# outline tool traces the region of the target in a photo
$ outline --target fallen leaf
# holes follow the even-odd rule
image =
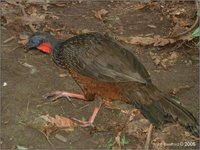
[[[60,129],[61,130],[63,130],[67,132],[69,131],[73,131],[76,125],[71,119],[61,116],[57,115],[54,117],[52,117],[48,115],[44,115],[40,116],[34,120],[27,124],[31,127],[37,129],[48,137],[50,134]]]
[[[157,46],[164,46],[168,44],[171,44],[177,42],[173,39],[166,38],[162,38],[158,35],[157,35],[153,37],[137,37],[139,36],[133,37],[119,37],[119,39],[124,41],[125,42],[129,44],[136,44],[144,46],[150,45]]]
[[[183,8],[177,8],[179,9],[175,9],[172,13],[169,14],[173,15],[177,15],[177,16],[185,12],[185,9]]]
[[[161,37],[159,35],[155,35],[152,37],[144,37],[136,36],[134,37],[130,36],[132,37],[128,37],[118,36],[117,38],[120,40],[126,42],[124,43],[133,44],[144,46],[152,45],[155,46],[164,46],[168,44],[172,44],[178,41],[191,41],[193,38],[191,33],[189,33],[187,34],[177,38],[173,38]]]
[[[115,143],[120,147],[121,145],[120,140],[121,142],[120,138],[121,140],[120,135],[121,137],[121,132],[119,132],[115,138]]]
[[[159,55],[157,53],[151,52],[150,51],[150,56],[155,64],[157,65],[161,65],[164,69],[168,69],[166,68],[173,65],[177,62],[179,55],[177,52],[171,52],[170,55],[166,53],[163,53]]]
[[[28,40],[29,38],[30,37],[26,34],[20,34],[19,37],[20,40]]]
[[[106,15],[108,12],[107,10],[103,9],[100,10],[95,12],[95,17],[98,19],[102,20],[102,17]]]
[[[137,5],[136,3],[133,7],[134,10],[139,10],[145,8],[147,6],[146,3],[141,4],[143,3],[140,4],[139,2]]]
[[[85,33],[94,32],[92,31],[87,29],[83,29],[82,31],[81,29],[81,33]]]
[[[179,40],[186,41],[191,41],[193,38],[191,33],[189,31],[189,33],[178,38],[177,41]]]
[[[158,137],[154,138],[156,139],[153,139],[151,143],[153,147],[153,149],[160,150],[164,150],[167,148],[165,146],[166,144],[164,140]]]
[[[41,4],[45,3],[45,0],[27,0],[26,4],[27,3],[32,3],[37,4]]]
[[[28,148],[25,148],[27,147],[17,145],[17,150],[28,150]]]
[[[20,17],[16,17],[14,20],[14,21],[17,20],[21,21],[23,24],[39,24],[43,22],[45,17],[44,16],[40,18],[39,16],[22,16]]]
[[[52,117],[48,115],[41,115],[43,116],[39,116],[49,123],[56,126],[57,128],[64,129],[66,131],[73,131],[76,125],[71,119],[61,116],[57,115],[54,116],[56,117]]]
[[[18,43],[24,46],[24,44],[25,46],[28,41],[29,40],[20,40],[22,41],[18,41]]]
[[[188,30],[187,29],[187,27],[191,26],[191,22],[188,20],[187,20],[173,16],[172,19],[175,25],[171,31],[170,35],[171,37],[175,37],[184,31]]]

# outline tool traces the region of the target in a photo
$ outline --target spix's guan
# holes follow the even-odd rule
[[[174,99],[171,97],[166,95],[153,85],[150,77],[147,71],[143,65],[132,53],[110,37],[109,36],[94,32],[95,33],[88,33],[75,36],[64,41],[59,41],[48,33],[36,33],[31,37],[26,45],[27,50],[28,49],[36,48],[46,53],[51,53],[54,62],[68,71],[76,82],[81,88],[84,94],[84,96],[67,93],[55,92],[56,98],[63,96],[68,96],[80,98],[93,101],[96,95],[108,100],[120,100],[132,105],[139,109],[146,118],[157,127],[168,121],[176,121],[188,129],[194,136],[199,136],[199,126],[197,121],[190,111],[189,111]]]

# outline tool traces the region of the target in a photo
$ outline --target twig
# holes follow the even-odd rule
[[[24,6],[21,4],[19,4],[13,1],[7,1],[9,0],[5,1],[9,4],[14,5],[20,7],[21,10],[23,15],[26,17],[28,17],[28,16],[25,11]],[[32,23],[28,23],[29,28],[33,31],[31,32],[37,32],[37,30],[33,27]]]
[[[11,37],[3,41],[4,45],[5,44],[13,40],[14,38],[15,40],[15,36],[11,36]]]
[[[11,52],[19,48],[20,48],[24,47],[20,45],[21,46],[17,46],[10,50],[8,51]]]
[[[25,11],[24,6],[20,4],[17,5],[20,7],[20,8],[24,16],[28,16]],[[31,23],[28,23],[29,28],[34,32],[38,32],[37,31],[33,26]]]
[[[30,102],[28,98],[27,107],[27,113],[29,110],[29,106]]]
[[[44,132],[40,131],[46,138],[49,144],[51,145],[54,150],[55,148],[55,147],[52,142],[51,142],[49,138]]]
[[[89,104],[87,104],[83,106],[78,109],[82,109],[89,106]]]
[[[199,21],[199,17],[197,14],[196,19],[194,23],[190,28],[185,31],[173,36],[173,35],[170,37],[175,38],[182,36],[186,34],[192,30],[196,27]],[[198,13],[199,7],[198,0],[194,0],[195,2],[196,8]]]
[[[149,150],[150,141],[151,137],[152,129],[153,129],[153,125],[151,124],[150,124],[148,132],[146,141],[145,145],[144,150]]]

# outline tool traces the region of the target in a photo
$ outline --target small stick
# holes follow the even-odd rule
[[[89,106],[89,104],[87,104],[83,106],[78,109],[82,109]]]
[[[13,40],[14,38],[15,40],[15,36],[11,36],[11,37],[3,41],[4,45],[5,44]]]
[[[145,145],[144,150],[149,150],[150,141],[152,132],[153,126],[154,125],[150,124],[148,132],[146,141]]]
[[[55,148],[55,147],[51,141],[50,140],[48,136],[42,131],[40,131],[46,138],[48,142],[52,147],[54,150]]]
[[[6,1],[7,3],[12,5],[19,6],[21,10],[23,15],[26,17],[28,17],[28,15],[26,14],[24,6],[21,4],[16,3],[15,1],[11,2],[12,1]],[[31,32],[37,32],[37,31],[31,23],[28,24],[29,28],[33,31]]]
[[[173,36],[173,35],[170,37],[175,38],[182,36],[186,34],[192,30],[195,28],[193,27],[196,27],[199,21],[199,17],[197,14],[196,19],[192,26],[187,30],[183,32],[182,32],[179,34]],[[199,10],[199,7],[198,0],[194,0],[195,2],[196,8],[198,13]]]
[[[27,107],[27,113],[29,110],[29,106],[30,102],[28,98]]]

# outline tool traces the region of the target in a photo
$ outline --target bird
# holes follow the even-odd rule
[[[86,33],[71,37],[66,40],[59,40],[49,33],[47,32],[37,32],[32,35],[25,46],[25,50],[37,49],[52,56],[52,58],[55,64],[67,70],[72,77],[82,90],[83,94],[79,94],[63,91],[55,91],[47,94],[47,98],[52,97],[52,101],[62,97],[71,97],[91,101],[100,96],[102,99],[110,101],[119,100],[131,105],[140,110],[144,117],[150,121],[155,127],[159,128],[164,124],[168,122],[177,122],[184,127],[195,136],[199,138],[199,125],[196,119],[190,111],[175,98],[163,92],[153,84],[150,76],[144,65],[139,60],[130,50],[113,38],[106,34],[95,32]],[[84,126],[88,126],[92,124],[101,106],[93,108],[95,109],[89,120],[84,122],[77,119]]]

